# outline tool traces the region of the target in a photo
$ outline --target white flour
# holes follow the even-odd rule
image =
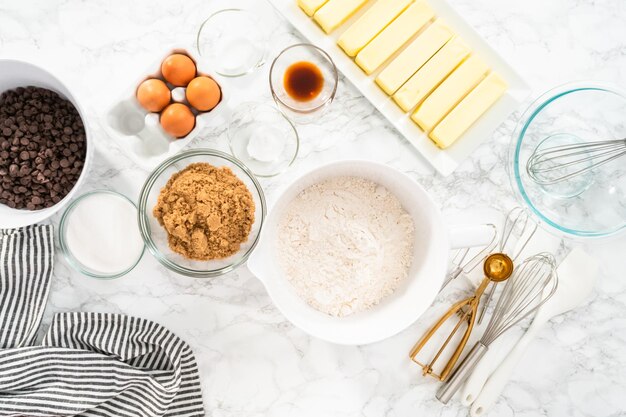
[[[280,265],[299,296],[315,309],[334,316],[345,316],[371,308],[395,290],[402,280],[406,278],[411,265],[415,232],[412,218],[402,207],[398,199],[385,188],[371,181],[356,177],[338,177],[315,184],[304,190],[289,204],[279,225],[278,238],[278,255]]]

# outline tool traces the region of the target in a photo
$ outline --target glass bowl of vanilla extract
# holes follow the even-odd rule
[[[331,57],[322,49],[312,44],[300,43],[288,47],[279,53],[272,63],[269,77],[271,92],[274,100],[279,108],[286,116],[295,121],[301,123],[311,122],[321,116],[334,100],[338,82],[338,71]]]

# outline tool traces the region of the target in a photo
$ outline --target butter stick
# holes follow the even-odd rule
[[[322,28],[326,33],[330,33],[342,24],[361,8],[368,0],[328,0],[320,9],[315,12],[314,19]]]
[[[451,40],[443,47],[421,68],[394,94],[393,99],[406,113],[423,101],[427,95],[431,93],[470,53],[470,49],[460,38],[456,37]]]
[[[328,0],[298,0],[298,4],[301,9],[309,16],[313,16],[313,15],[319,8],[325,4]]]
[[[396,58],[391,61],[375,79],[376,83],[389,95],[392,95],[414,74],[453,36],[453,32],[444,24],[437,20],[428,27],[399,54]]]
[[[424,131],[430,132],[437,123],[449,112],[475,87],[488,71],[487,65],[479,58],[475,55],[471,55],[468,59],[463,62],[455,71],[428,96],[412,115],[411,119],[421,127]]]
[[[345,52],[348,56],[353,57],[386,27],[392,21],[403,11],[408,7],[412,0],[377,0],[373,5],[340,36],[337,43]]]
[[[422,29],[424,25],[434,17],[434,12],[430,6],[423,0],[418,0],[410,6],[392,22],[357,54],[355,61],[363,70],[368,75],[375,71],[413,36]]]
[[[433,130],[429,136],[435,143],[439,147],[444,149],[448,147],[459,139],[488,109],[494,105],[497,101],[505,92],[507,88],[506,82],[498,75],[492,72],[457,105]]]

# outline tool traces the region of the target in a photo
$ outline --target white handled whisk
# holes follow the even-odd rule
[[[492,342],[509,329],[533,313],[552,296],[557,287],[556,261],[553,255],[546,253],[540,253],[525,260],[507,281],[495,308],[485,332],[448,380],[437,392],[436,396],[442,403],[447,403],[461,386],[474,368],[487,351]]]
[[[561,145],[535,149],[528,161],[526,167],[527,173],[534,182],[540,185],[551,185],[565,181],[586,173],[600,166],[626,155],[626,138],[624,139],[599,141]]]

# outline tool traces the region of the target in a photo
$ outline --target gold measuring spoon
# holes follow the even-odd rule
[[[447,379],[459,358],[469,338],[475,324],[480,299],[490,282],[496,283],[504,281],[510,277],[513,271],[513,260],[507,255],[503,253],[493,253],[486,258],[483,265],[483,269],[485,277],[473,295],[453,305],[424,335],[414,346],[409,355],[411,360],[422,367],[423,375],[429,375],[443,381]],[[417,360],[417,355],[444,323],[456,315],[460,316],[459,320],[431,361],[427,363],[423,363]],[[434,372],[433,367],[464,322],[468,326],[455,350],[440,374]]]

